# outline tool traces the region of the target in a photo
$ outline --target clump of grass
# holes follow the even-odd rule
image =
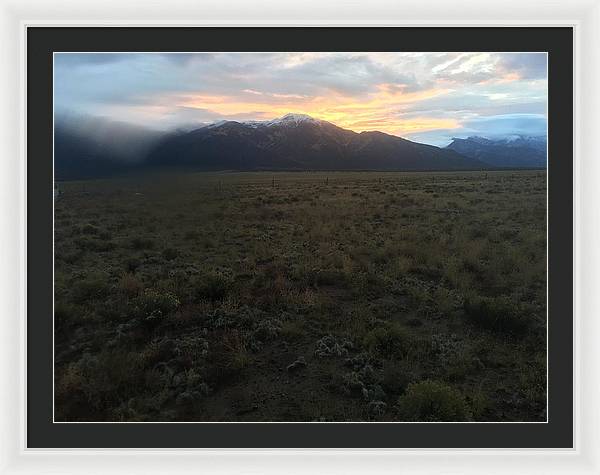
[[[517,336],[524,336],[530,327],[530,320],[523,308],[515,303],[509,298],[505,296],[497,297],[489,297],[473,296],[465,299],[464,304],[464,311],[469,320],[478,325],[494,332],[506,333]]]
[[[408,386],[406,393],[399,398],[397,405],[398,413],[402,420],[407,421],[438,422],[449,422],[468,421],[471,417],[470,411],[464,398],[459,391],[441,382],[428,380],[413,383]]]
[[[237,375],[250,365],[250,356],[243,335],[238,331],[234,329],[223,332],[220,339],[213,347],[209,355],[209,363],[211,363],[210,371],[213,379],[217,382],[221,382],[226,379],[231,378]]]

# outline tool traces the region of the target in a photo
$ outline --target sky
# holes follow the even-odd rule
[[[545,53],[364,53],[311,53],[56,53],[54,60],[54,93],[55,115],[61,117],[92,116],[158,130],[187,129],[222,120],[269,120],[291,113],[307,114],[357,132],[375,130],[434,145],[445,146],[455,137],[481,136],[492,138],[516,135],[546,135],[547,71]]]

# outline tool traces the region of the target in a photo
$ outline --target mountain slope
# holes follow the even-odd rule
[[[506,168],[541,168],[547,166],[546,142],[546,137],[537,137],[517,136],[517,137],[494,140],[481,137],[470,137],[466,139],[461,139],[455,138],[452,143],[445,148],[454,151],[468,157],[479,160],[493,167]]]
[[[454,151],[417,143],[379,132],[368,132],[358,133],[338,127],[328,122],[297,114],[288,114],[282,118],[271,121],[242,123],[233,121],[222,122],[166,138],[149,154],[148,164],[164,166],[186,166],[204,170],[236,169],[241,170],[275,169],[302,170],[310,169],[331,170],[444,170],[481,169],[487,167],[478,160],[462,156]]]

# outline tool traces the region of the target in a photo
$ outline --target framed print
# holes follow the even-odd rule
[[[515,434],[504,444],[572,445],[571,371],[553,373],[551,346],[570,352],[572,319],[551,318],[555,311],[565,315],[573,300],[560,265],[572,266],[570,255],[552,249],[571,249],[571,236],[561,224],[572,219],[569,207],[551,209],[554,197],[571,195],[571,181],[565,180],[572,161],[551,159],[572,147],[571,135],[552,130],[570,130],[572,41],[572,29],[480,29],[477,35],[487,46],[471,53],[460,46],[472,29],[449,30],[456,43],[445,52],[431,52],[430,29],[310,29],[276,29],[29,29],[27,70],[39,80],[48,64],[34,59],[52,43],[52,92],[29,81],[29,108],[52,102],[54,240],[53,397],[52,425],[86,443],[79,429],[95,422],[110,423],[113,445],[124,429],[152,435],[158,447],[181,443],[174,434],[164,441],[151,431],[191,427],[208,445],[247,444],[245,431],[253,431],[256,444],[282,444],[281,431],[295,422],[308,437],[298,445],[331,443],[331,433],[340,446],[400,443],[406,433],[418,447],[440,435],[443,447],[460,439],[443,437],[437,422],[485,446],[499,423]],[[165,51],[116,51],[107,41],[122,45],[144,33]],[[44,433],[32,428],[44,407],[41,387],[30,400],[28,441]],[[425,51],[388,51],[400,37]],[[38,357],[28,356],[29,385],[45,381],[33,373]],[[278,52],[267,51],[269,37],[275,33],[285,41]],[[194,38],[206,51],[178,51],[174,44],[190,44]],[[76,32],[79,49],[66,52],[60,45]],[[45,221],[37,215],[28,226],[40,237]],[[28,339],[44,336],[41,325],[28,326]],[[35,129],[29,150],[46,144]],[[247,51],[230,50],[245,34]],[[45,116],[29,111],[30,129]],[[28,177],[43,182],[39,164]],[[549,374],[562,383],[549,387]],[[520,50],[506,52],[512,41]]]
[[[484,453],[496,471],[594,472],[591,428],[596,414],[588,404],[597,390],[580,354],[593,361],[597,324],[577,312],[595,273],[577,274],[587,202],[580,195],[581,147],[588,145],[585,124],[593,122],[595,94],[579,108],[582,65],[597,75],[597,53],[585,48],[582,23],[510,24],[479,23],[241,24],[233,21],[210,24],[45,24],[28,21],[22,24],[23,99],[21,172],[22,233],[21,300],[22,401],[21,444],[13,463],[41,467],[28,454],[64,453],[57,459],[78,472],[77,453],[98,453],[109,472],[133,453],[151,454],[159,472],[182,451],[190,458],[179,467],[217,455],[213,471],[234,469],[236,457],[256,468],[260,456],[271,471],[307,452],[322,458],[329,471],[385,470],[399,462],[417,473],[441,471],[439,454],[461,471]]]

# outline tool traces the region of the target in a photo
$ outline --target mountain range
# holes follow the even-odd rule
[[[359,133],[339,127],[331,123],[300,114],[288,114],[278,119],[267,121],[221,121],[191,130],[159,134],[142,132],[135,128],[131,142],[131,156],[125,158],[126,142],[123,138],[123,127],[117,124],[105,128],[102,135],[95,133],[98,127],[74,127],[68,124],[56,123],[54,132],[55,174],[57,179],[70,179],[106,176],[125,171],[153,168],[178,168],[203,171],[230,170],[377,170],[400,171],[449,170],[478,170],[505,167],[545,167],[545,142],[528,138],[493,140],[476,137],[454,140],[449,146],[442,148],[410,141],[396,136],[376,131]]]
[[[545,137],[513,136],[494,140],[481,137],[469,137],[465,139],[456,138],[445,148],[455,151],[464,156],[479,160],[490,166],[500,168],[542,168],[547,166],[547,141]]]

